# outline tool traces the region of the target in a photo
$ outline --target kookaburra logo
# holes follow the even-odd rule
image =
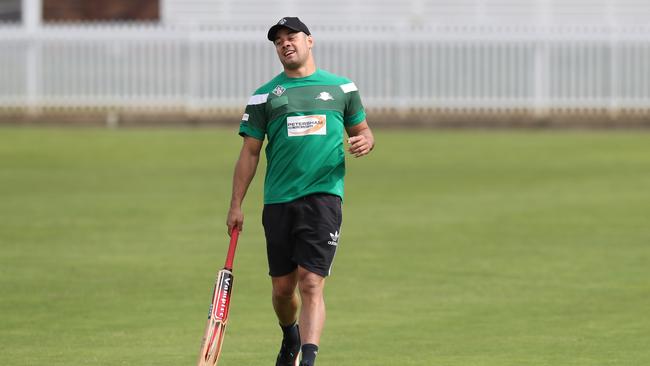
[[[328,245],[329,244],[337,247],[340,234],[337,230],[334,234],[330,233],[331,241],[328,241]]]

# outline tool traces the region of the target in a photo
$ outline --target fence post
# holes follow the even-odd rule
[[[536,39],[533,44],[535,57],[534,64],[534,115],[536,119],[541,119],[549,115],[549,107],[553,103],[549,100],[551,97],[549,87],[551,76],[549,46],[550,42],[549,38],[551,35],[549,31],[550,23],[550,7],[549,0],[537,0],[535,5],[538,18],[538,27]]]
[[[41,43],[39,35],[41,31],[42,22],[41,18],[42,0],[22,0],[22,24],[28,40],[26,57],[25,80],[26,99],[25,101],[28,113],[31,115],[38,115],[40,112],[40,103],[42,78],[41,67]]]
[[[534,53],[535,57],[534,62],[534,116],[539,119],[547,116],[550,95],[549,90],[549,81],[550,75],[549,58],[548,41],[541,36],[534,44]]]
[[[199,98],[199,55],[198,55],[200,44],[199,40],[196,34],[198,26],[194,23],[193,23],[188,26],[188,40],[187,44],[188,52],[187,72],[188,78],[186,101],[186,114],[193,116],[197,110],[198,104],[197,98]]]
[[[399,70],[403,75],[392,75],[392,77],[398,77],[397,100],[398,112],[400,119],[405,119],[412,111],[413,104],[411,98],[409,80],[412,80],[412,76],[414,72],[413,68],[408,66],[412,56],[411,51],[411,46],[414,44],[412,40],[407,37],[409,30],[407,24],[401,24],[397,29],[395,33],[394,46],[398,56],[396,60],[397,64],[393,70]]]
[[[621,91],[620,86],[620,52],[618,36],[618,27],[610,26],[610,91],[611,89],[609,104],[609,115],[612,120],[617,119],[619,111],[619,100]]]

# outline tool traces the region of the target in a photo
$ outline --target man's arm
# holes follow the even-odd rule
[[[360,157],[368,154],[374,147],[374,137],[371,130],[368,125],[366,120],[365,120],[351,127],[346,127],[347,132],[349,137],[348,141],[349,145],[349,152],[356,157]]]
[[[235,226],[241,231],[243,227],[244,216],[241,208],[244,197],[251,182],[255,174],[259,160],[260,153],[263,141],[251,137],[245,136],[240,154],[234,170],[232,192],[231,202],[227,220],[228,233],[230,234]]]

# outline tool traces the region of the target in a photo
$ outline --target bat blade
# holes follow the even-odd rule
[[[197,364],[199,366],[214,366],[217,364],[220,354],[228,318],[230,302],[234,277],[232,271],[232,264],[238,236],[238,231],[232,230],[230,245],[225,267],[218,272],[213,290],[211,303],[209,309],[207,322],[202,341],[201,348]]]
[[[219,272],[216,280],[211,304],[209,310],[208,320],[203,338],[202,346],[198,364],[200,366],[213,366],[217,363],[220,353],[227,322],[231,295],[234,276],[230,270],[223,269]]]

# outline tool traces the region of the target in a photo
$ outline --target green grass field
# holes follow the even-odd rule
[[[650,134],[635,132],[502,132],[379,131],[376,151],[366,159],[349,159],[341,245],[326,290],[328,317],[317,366],[440,365],[448,366],[595,365],[650,366]],[[175,130],[24,129],[2,127],[0,134],[0,365],[192,365],[196,359],[216,270],[222,267],[227,245],[224,222],[230,195],[232,170],[241,142],[232,129]],[[245,203],[246,222],[235,263],[235,288],[230,321],[220,366],[272,365],[281,338],[270,304],[270,290],[260,218],[263,171],[259,171]]]

